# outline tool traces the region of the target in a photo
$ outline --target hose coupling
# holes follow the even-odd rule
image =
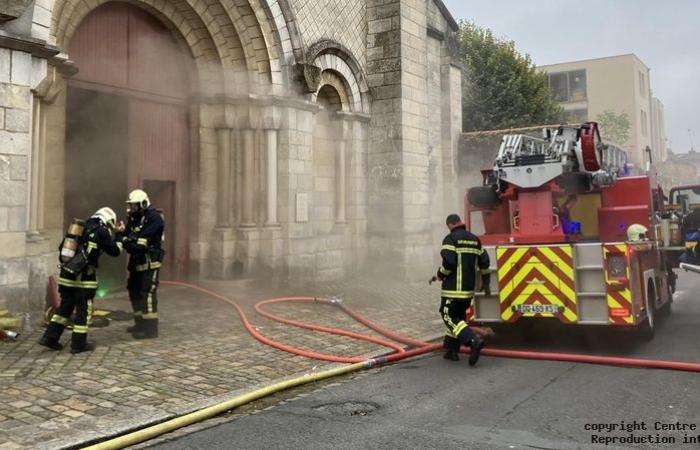
[[[339,305],[342,303],[342,299],[336,296],[332,296],[327,298],[321,297],[314,297],[314,301],[316,302],[328,304],[333,305]]]

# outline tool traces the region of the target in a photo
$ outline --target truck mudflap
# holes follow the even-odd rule
[[[514,322],[523,317],[557,317],[562,323],[570,324],[578,322],[578,312],[575,277],[576,272],[573,259],[573,250],[570,244],[561,245],[515,246],[505,246],[496,248],[500,311],[502,322]]]

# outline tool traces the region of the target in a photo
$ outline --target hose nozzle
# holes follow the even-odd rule
[[[11,341],[17,341],[17,338],[18,340],[20,334],[17,332],[9,330],[0,330],[0,335],[5,338]]]

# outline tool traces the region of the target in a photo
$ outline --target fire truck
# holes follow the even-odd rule
[[[661,218],[667,211],[662,190],[655,185],[652,174],[630,174],[625,150],[602,141],[597,123],[589,122],[579,125],[544,129],[541,137],[522,134],[505,135],[492,168],[482,170],[483,185],[468,189],[465,196],[465,225],[478,235],[491,260],[491,283],[489,295],[477,293],[469,313],[471,321],[509,324],[525,319],[554,318],[567,325],[604,325],[634,329],[645,339],[652,339],[657,317],[670,313],[675,276],[672,269],[678,265],[668,254],[663,244]],[[627,235],[636,229],[649,230],[645,235]]]

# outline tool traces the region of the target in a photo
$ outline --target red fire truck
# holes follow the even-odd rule
[[[627,156],[623,150],[601,140],[597,123],[589,122],[578,126],[564,126],[543,130],[542,138],[517,133],[504,136],[493,167],[482,171],[484,185],[469,189],[465,197],[465,222],[479,237],[491,260],[491,295],[476,294],[470,314],[474,321],[490,323],[514,323],[523,318],[556,318],[565,325],[602,325],[635,328],[647,339],[652,339],[657,315],[670,313],[675,262],[666,254],[661,233],[661,217],[666,210],[663,193],[649,174],[637,175],[628,174]]]

